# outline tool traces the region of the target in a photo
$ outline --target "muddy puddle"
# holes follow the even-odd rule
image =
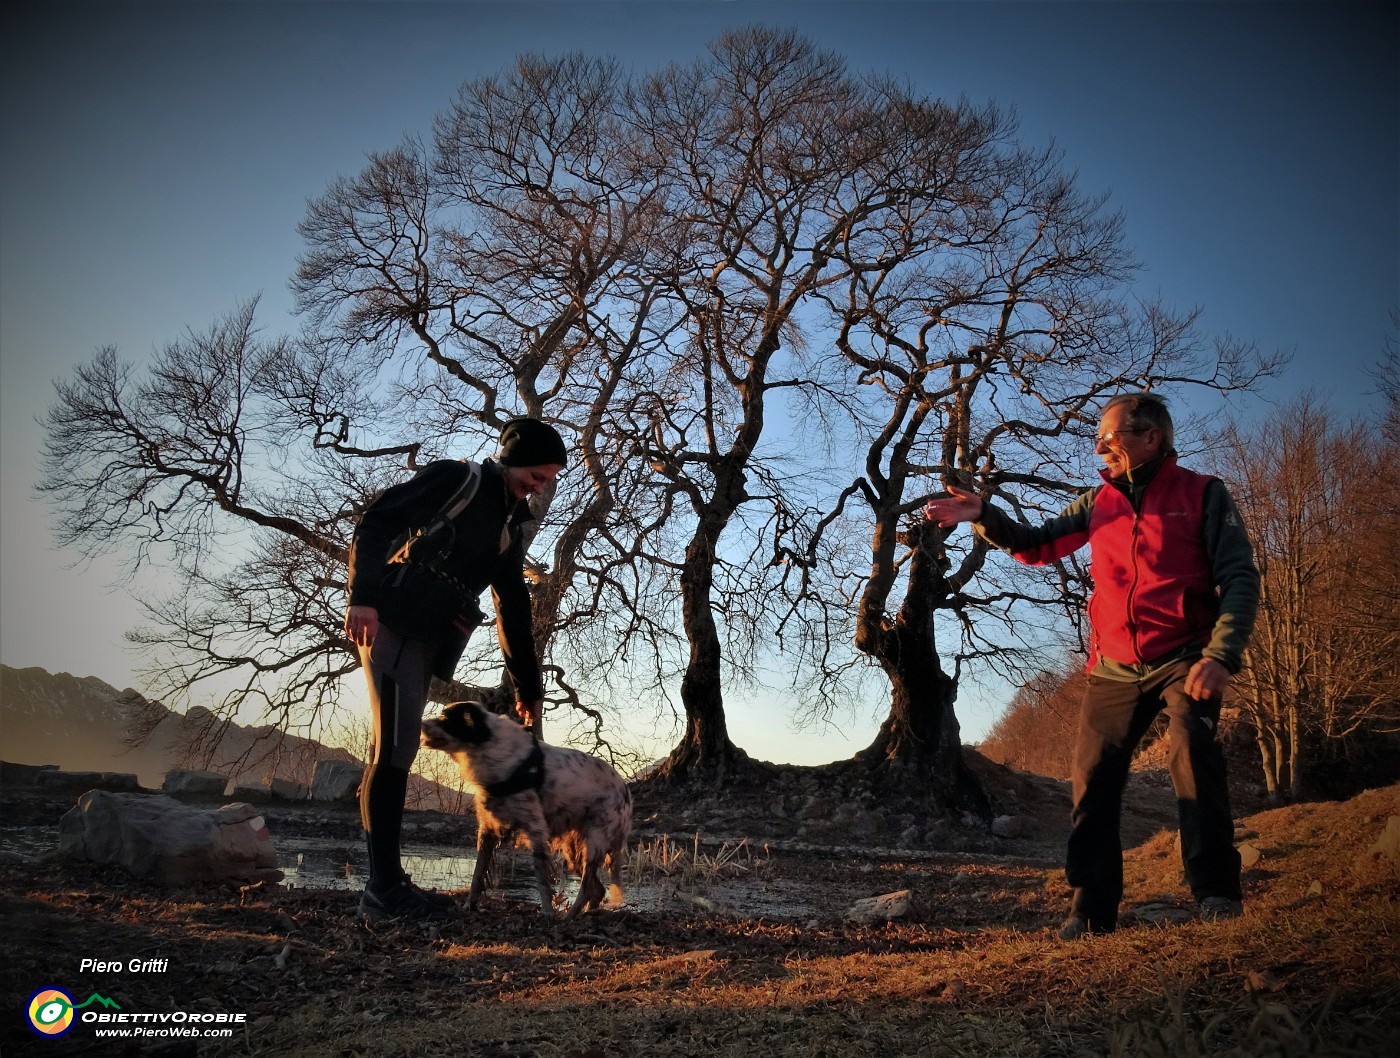
[[[639,882],[623,873],[624,908],[637,911],[686,910],[743,916],[809,920],[821,912],[821,901],[812,888],[790,879],[745,875],[734,877],[670,877],[653,873]],[[274,841],[286,888],[354,892],[362,891],[367,875],[367,856],[362,842],[299,835]],[[403,866],[418,886],[435,890],[462,894],[469,888],[475,865],[474,853],[459,846],[406,842],[403,849]],[[534,902],[537,898],[528,850],[511,848],[497,853],[495,893],[511,901]],[[18,859],[36,859],[57,851],[57,828],[5,827],[0,828],[0,854]],[[578,880],[570,876],[563,888],[563,899],[570,902],[577,893]]]

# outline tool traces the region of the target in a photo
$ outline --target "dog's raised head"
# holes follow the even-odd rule
[[[478,702],[466,701],[448,704],[439,716],[422,721],[420,740],[422,746],[443,751],[455,760],[468,783],[480,789],[487,789],[511,776],[519,765],[535,750],[535,742],[529,731],[511,719],[492,712]]]
[[[492,737],[491,716],[480,703],[469,701],[446,704],[441,714],[436,717],[424,719],[421,725],[421,744],[426,747],[441,750],[450,754],[483,744]]]

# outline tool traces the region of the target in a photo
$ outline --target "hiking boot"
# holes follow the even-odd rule
[[[377,892],[367,887],[362,893],[358,910],[359,917],[368,924],[391,920],[405,922],[423,922],[442,921],[449,917],[448,908],[428,898],[427,894],[417,888],[406,877],[385,890]]]
[[[1104,929],[1091,924],[1086,917],[1078,913],[1072,913],[1062,924],[1057,933],[1057,938],[1064,942],[1071,942],[1079,940],[1091,935],[1101,935],[1113,932],[1112,928]]]
[[[450,911],[455,909],[456,903],[450,896],[436,891],[423,889],[414,883],[409,875],[404,874],[403,881],[409,885],[419,898],[431,905]]]
[[[1199,916],[1202,921],[1213,922],[1238,918],[1243,915],[1243,906],[1241,901],[1225,897],[1215,897],[1203,898],[1199,903]]]

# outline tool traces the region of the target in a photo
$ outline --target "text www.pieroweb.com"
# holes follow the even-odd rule
[[[246,1021],[246,1014],[218,1013],[193,1013],[181,1011],[170,1013],[116,1013],[91,1011],[84,1014],[80,1020],[92,1026],[94,1036],[112,1038],[231,1038],[235,1033],[234,1025],[243,1025]]]

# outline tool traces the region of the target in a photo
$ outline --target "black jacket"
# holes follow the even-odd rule
[[[443,570],[458,581],[473,600],[489,586],[497,613],[498,632],[506,666],[521,701],[538,700],[544,693],[533,637],[531,603],[523,574],[524,559],[523,526],[533,518],[527,503],[510,498],[501,466],[489,460],[481,465],[482,477],[470,504],[452,523],[426,543]],[[348,563],[350,604],[387,609],[391,571],[387,563],[391,547],[408,533],[425,526],[446,504],[467,476],[468,464],[454,459],[430,462],[411,479],[384,490],[363,513],[352,539]],[[434,664],[434,675],[449,680],[466,644],[466,635],[453,625],[453,615],[442,617],[440,637],[442,647]]]

